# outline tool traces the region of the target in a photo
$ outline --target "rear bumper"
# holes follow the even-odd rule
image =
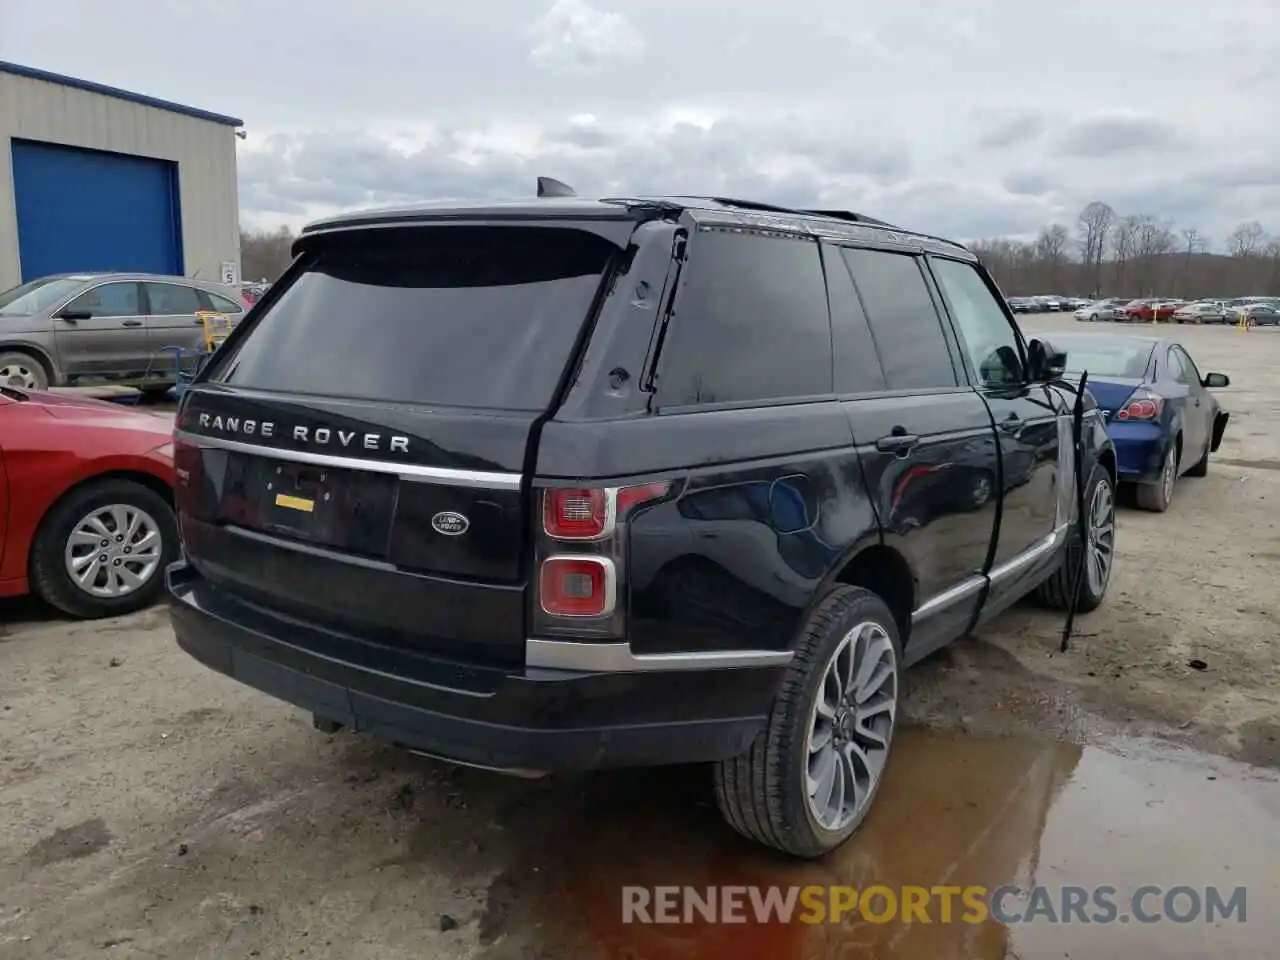
[[[1118,478],[1122,481],[1150,483],[1158,479],[1162,462],[1170,440],[1158,424],[1138,422],[1121,422],[1113,421],[1107,427],[1116,449]]]
[[[229,597],[181,561],[166,573],[171,618],[178,646],[204,665],[281,700],[396,745],[464,763],[499,769],[560,771],[697,762],[727,758],[745,751],[766,721],[785,667],[775,666],[728,669],[591,673],[526,667],[518,670],[477,667],[430,658],[299,625]]]

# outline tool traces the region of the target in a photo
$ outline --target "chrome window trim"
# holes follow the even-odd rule
[[[357,470],[396,475],[405,480],[434,482],[442,485],[507,490],[519,490],[523,479],[521,474],[513,473],[478,471],[400,463],[382,460],[371,460],[254,444],[175,429],[174,440],[197,446],[292,462],[311,464],[338,469]]]

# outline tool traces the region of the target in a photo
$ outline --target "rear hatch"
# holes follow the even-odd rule
[[[185,397],[177,421],[178,504],[187,558],[224,595],[314,627],[423,652],[497,664],[523,660],[529,492],[525,472],[540,423],[564,387],[619,248],[599,233],[567,226],[436,226],[363,229],[318,237]]]

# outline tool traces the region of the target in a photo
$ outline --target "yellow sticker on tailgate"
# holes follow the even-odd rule
[[[276,494],[275,503],[277,506],[308,513],[313,512],[315,504],[314,500],[289,495],[282,493]]]

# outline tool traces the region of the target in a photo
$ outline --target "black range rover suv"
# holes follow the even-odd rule
[[[1061,380],[1065,359],[1048,344],[1024,339],[990,277],[966,248],[848,213],[789,210],[727,199],[586,199],[552,196],[521,202],[400,209],[326,219],[303,230],[292,266],[249,314],[182,399],[175,437],[183,559],[167,572],[176,642],[205,665],[312,712],[321,728],[351,727],[420,753],[513,773],[711,761],[720,809],[743,835],[798,856],[819,856],[851,836],[875,798],[898,717],[902,670],[1033,591],[1050,604],[1090,609],[1102,602],[1112,565],[1115,453],[1086,389],[1074,420],[1075,388]]]

